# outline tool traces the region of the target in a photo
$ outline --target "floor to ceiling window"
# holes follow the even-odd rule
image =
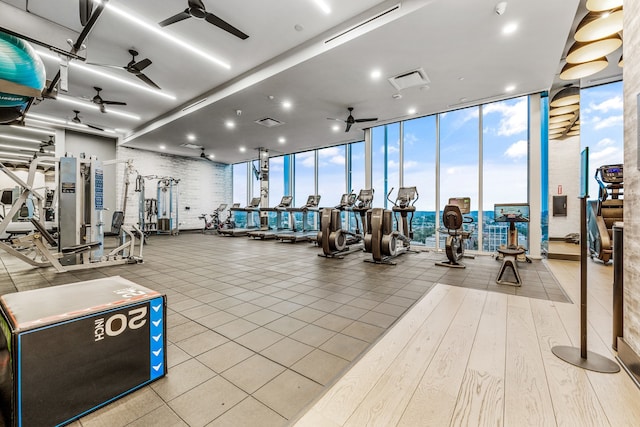
[[[282,197],[285,193],[284,188],[284,156],[277,157],[273,157],[269,158],[269,206],[273,207],[280,203]]]
[[[581,150],[589,146],[589,165],[590,171],[589,176],[594,177],[597,169],[602,165],[622,164],[624,160],[623,153],[624,138],[623,113],[623,81],[582,89],[580,93],[580,134]],[[589,185],[589,194],[591,199],[596,199],[598,195],[598,182],[591,178]]]
[[[316,152],[314,150],[305,152],[296,153],[294,157],[294,206],[299,207],[306,204],[308,197],[315,194],[315,158]],[[296,212],[293,219],[295,222],[297,229],[302,229],[303,213]],[[324,200],[321,194],[321,204]],[[310,221],[314,221],[313,217]]]
[[[483,251],[494,252],[502,245],[507,244],[507,239],[509,223],[494,223],[494,204],[527,203],[528,189],[528,97],[520,97],[512,99],[483,105],[481,109],[482,113],[483,135],[482,141],[483,147],[483,207]],[[517,227],[519,232],[519,244],[528,249],[527,241],[528,229],[527,223],[518,223]]]
[[[345,146],[341,145],[318,150],[318,194],[321,194],[322,206],[336,206],[339,204],[342,194],[346,192],[346,169]]]
[[[403,180],[405,186],[416,186],[420,196],[416,204],[416,212],[414,216],[413,227],[414,233],[413,240],[429,247],[435,247],[436,238],[435,234],[436,186],[436,160],[435,156],[436,140],[436,115],[413,119],[403,123]]]
[[[440,114],[440,211],[438,215],[442,216],[442,210],[450,198],[459,197],[471,197],[471,215],[475,221],[472,234],[466,243],[468,249],[478,249],[477,232],[478,191],[479,149],[479,107],[472,107]],[[444,242],[446,238],[446,233],[440,233],[440,247],[444,249]]]
[[[399,185],[399,122],[388,125],[379,126],[372,129],[372,183],[376,196],[373,203],[373,207],[382,207],[389,208],[391,204],[387,202],[386,196],[391,189],[396,188],[390,198],[393,200]]]

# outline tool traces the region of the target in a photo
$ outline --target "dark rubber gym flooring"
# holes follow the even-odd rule
[[[443,254],[424,252],[399,256],[396,266],[378,265],[363,262],[370,254],[355,253],[341,260],[318,257],[321,249],[306,243],[295,244],[188,233],[177,236],[152,236],[144,249],[144,263],[58,274],[51,269],[35,269],[0,251],[0,290],[2,294],[116,275],[120,275],[141,285],[166,293],[168,300],[167,330],[169,371],[167,376],[75,422],[73,426],[284,426],[315,399],[407,310],[437,282],[556,301],[569,300],[543,262],[519,263],[523,287],[498,285],[494,282],[501,263],[487,255],[465,260],[466,270],[435,266],[434,262],[444,258]]]

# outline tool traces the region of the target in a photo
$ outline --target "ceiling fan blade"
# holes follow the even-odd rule
[[[90,124],[86,124],[86,126],[88,126],[90,128],[101,131],[104,131],[104,129],[100,127]]]
[[[159,90],[161,90],[161,88],[144,74],[142,73],[138,74],[136,74],[136,76],[148,85],[153,87]]]
[[[116,101],[112,101],[104,100],[100,103],[103,105],[119,105],[123,106],[128,105],[124,102]]]
[[[79,8],[80,22],[83,27],[87,24],[90,18],[92,11],[92,0],[79,0]]]
[[[202,0],[188,0],[188,4],[190,8],[194,8],[205,9],[204,2],[203,4]]]
[[[150,59],[146,58],[132,65],[131,68],[136,69],[139,71],[141,71],[145,69],[147,67],[152,64],[152,61]]]
[[[350,129],[352,125],[352,123],[348,122],[347,123],[346,127],[345,132],[349,132]]]
[[[358,123],[374,121],[376,121],[379,119],[377,118],[366,118],[362,119],[356,119],[355,122]]]
[[[239,38],[243,40],[247,39],[249,36],[235,27],[215,15],[211,13],[207,12],[205,18],[206,21],[222,29]]]
[[[186,10],[166,19],[162,21],[158,24],[160,27],[164,27],[170,25],[188,18],[192,16],[188,13],[188,9]]]

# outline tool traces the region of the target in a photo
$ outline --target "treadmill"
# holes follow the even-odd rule
[[[291,205],[293,197],[291,196],[283,196],[280,203],[274,207],[268,207],[260,209],[263,212],[276,212],[276,224],[275,229],[263,230],[257,230],[249,232],[247,236],[254,238],[259,238],[263,240],[276,238],[277,234],[282,232],[287,229],[283,225],[282,217],[283,215]]]
[[[230,208],[230,215],[235,215],[236,212],[246,212],[246,223],[244,228],[235,228],[221,229],[220,232],[221,235],[236,237],[241,236],[246,236],[251,231],[259,229],[259,219],[257,223],[254,221],[253,214],[260,211],[260,207],[261,197],[254,197],[248,206],[242,208],[234,206],[235,207]]]
[[[320,195],[309,195],[305,205],[298,207],[290,207],[286,209],[289,213],[292,226],[292,230],[287,232],[281,232],[276,235],[277,239],[284,242],[290,242],[294,243],[299,242],[317,241],[318,226],[319,208]],[[296,212],[302,212],[302,230],[297,229],[294,216]],[[315,225],[309,222],[309,212],[314,219]]]

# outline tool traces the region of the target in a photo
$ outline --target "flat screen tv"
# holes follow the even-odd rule
[[[494,222],[529,222],[529,205],[525,203],[514,203],[510,204],[494,204]]]

